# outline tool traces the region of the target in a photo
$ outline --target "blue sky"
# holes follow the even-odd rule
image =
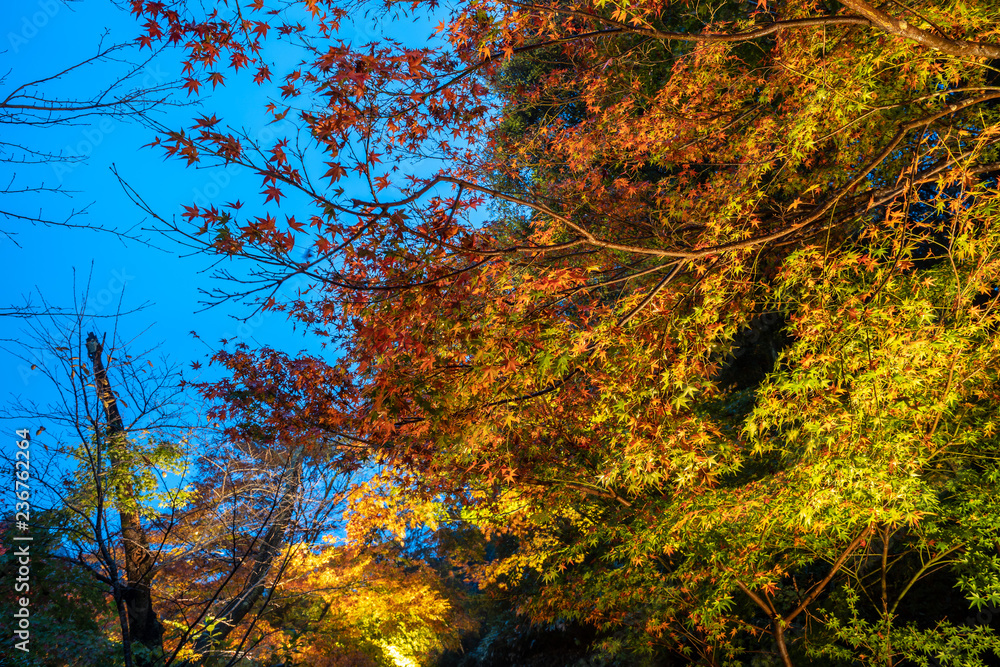
[[[113,165],[151,207],[168,220],[192,202],[217,204],[238,199],[250,206],[261,200],[259,182],[246,168],[213,166],[189,170],[178,160],[164,161],[160,149],[140,148],[154,138],[150,130],[127,120],[92,116],[75,125],[38,128],[2,123],[0,140],[77,158],[81,161],[30,165],[12,163],[9,146],[0,170],[2,185],[14,190],[42,184],[62,191],[0,195],[0,210],[62,222],[74,211],[86,210],[70,220],[73,224],[114,228],[148,239],[152,245],[121,239],[112,234],[1,218],[6,272],[2,306],[47,302],[54,307],[70,308],[90,281],[89,313],[106,316],[148,305],[144,311],[124,317],[117,326],[125,339],[136,337],[136,349],[158,348],[158,353],[185,367],[188,379],[208,376],[190,369],[191,361],[205,362],[221,338],[277,347],[292,352],[317,345],[294,333],[282,314],[272,314],[241,322],[249,310],[234,304],[205,310],[199,288],[214,287],[208,257],[190,255],[168,239],[145,231],[152,223],[129,199],[111,169]],[[0,97],[6,98],[19,85],[52,75],[95,54],[101,44],[132,42],[141,29],[127,11],[106,0],[63,3],[59,0],[27,0],[0,4],[0,45],[6,77],[0,86]],[[265,91],[233,80],[232,85],[200,99],[199,106],[167,107],[156,118],[169,127],[190,126],[193,116],[213,113],[252,137],[268,139],[276,132],[264,122]],[[46,402],[53,390],[39,371],[16,357],[24,332],[23,321],[0,317],[0,363],[4,401],[16,413],[18,401]],[[129,62],[105,63],[38,86],[49,97],[85,99],[124,72]],[[135,79],[143,85],[158,85],[180,77],[180,52],[176,48],[160,54],[141,68]],[[378,38],[381,29],[365,16],[342,28],[341,40],[366,42]],[[125,60],[138,64],[151,53],[134,49],[122,54]],[[274,50],[269,56],[280,61],[294,56]],[[109,320],[100,319],[92,328],[107,330]],[[413,26],[395,26],[393,30],[414,33]],[[179,92],[176,101],[188,101],[185,92]],[[288,206],[304,205],[291,197]],[[28,424],[33,430],[45,424]],[[189,334],[197,330],[200,341]]]

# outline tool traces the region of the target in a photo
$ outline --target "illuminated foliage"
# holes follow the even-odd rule
[[[317,434],[351,469],[381,469],[396,485],[387,502],[359,502],[358,511],[398,532],[411,521],[462,520],[512,548],[465,566],[480,585],[511,597],[519,612],[539,623],[569,620],[598,629],[611,654],[671,652],[705,664],[723,664],[762,651],[785,665],[821,660],[878,664],[972,661],[998,642],[988,627],[960,628],[969,610],[1000,603],[995,507],[1000,195],[998,189],[1000,10],[993,2],[924,1],[883,10],[862,0],[741,3],[475,2],[448,7],[434,47],[385,41],[352,47],[334,36],[349,6],[316,0],[295,4],[287,22],[261,1],[229,16],[223,7],[200,21],[139,0],[134,10],[148,19],[148,38],[184,44],[192,92],[248,70],[261,85],[275,77],[274,119],[293,120],[298,132],[259,147],[213,115],[160,138],[159,146],[190,164],[232,161],[255,169],[263,185],[259,205],[188,206],[172,233],[212,253],[249,260],[250,275],[220,293],[290,315],[326,341],[330,357],[280,361],[290,374],[279,382],[270,350],[253,363],[218,357],[244,383],[264,389],[292,381],[297,401],[282,404],[279,391],[252,428]],[[266,60],[269,32],[302,37],[302,63],[286,72]],[[916,592],[928,584],[955,594],[931,622],[907,610]],[[385,12],[417,17],[437,4],[389,2]],[[205,392],[242,410],[241,398],[224,382]],[[293,277],[301,282],[295,297],[279,298],[278,289]],[[311,212],[287,211],[290,197],[313,203]]]
[[[444,650],[457,648],[460,634],[471,629],[470,621],[456,602],[455,592],[444,588],[436,572],[418,562],[409,562],[390,553],[328,546],[318,550],[293,549],[288,568],[292,574],[278,592],[274,610],[261,632],[274,631],[267,641],[294,661],[320,666],[359,665],[427,665]]]

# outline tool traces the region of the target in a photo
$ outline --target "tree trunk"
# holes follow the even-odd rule
[[[288,476],[270,524],[261,539],[261,546],[254,559],[250,574],[242,592],[230,600],[216,613],[212,615],[212,630],[202,631],[195,640],[194,652],[203,656],[225,639],[247,615],[266,592],[265,582],[275,559],[281,551],[301,482],[304,458],[304,447],[299,446],[290,453],[287,468]]]
[[[153,667],[162,663],[162,648],[163,628],[152,605],[151,588],[154,561],[143,526],[134,490],[129,484],[119,481],[113,490],[120,520],[125,561],[125,585],[122,595],[127,614],[127,627],[122,630],[132,642],[143,646],[146,650],[136,655],[135,664],[139,667]],[[132,474],[131,469],[123,470],[128,443],[116,396],[112,389],[102,360],[103,346],[93,332],[87,337],[87,350],[94,369],[95,385],[106,414],[108,454],[112,471],[119,480]]]

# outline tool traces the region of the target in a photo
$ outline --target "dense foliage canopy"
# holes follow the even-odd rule
[[[475,582],[510,599],[533,622],[573,621],[596,629],[610,653],[673,654],[713,665],[770,652],[783,662],[972,663],[999,645],[987,626],[962,627],[968,612],[999,603],[996,486],[998,205],[998,7],[988,2],[925,2],[881,8],[863,2],[507,2],[386,4],[388,12],[441,14],[440,45],[419,47],[387,40],[363,46],[336,42],[335,29],[348,7],[308,1],[303,23],[278,28],[301,39],[307,56],[284,80],[275,117],[294,117],[313,143],[296,155],[291,137],[259,148],[222,129],[214,116],[161,142],[192,163],[214,158],[253,164],[263,179],[266,206],[297,190],[314,201],[314,213],[287,215],[230,207],[188,208],[182,233],[211,251],[258,260],[252,279],[227,291],[288,313],[331,342],[327,364],[345,377],[335,387],[323,371],[301,379],[320,400],[309,411],[273,416],[362,441],[402,500],[397,512],[418,516],[434,503],[436,521],[464,521],[507,548],[464,564]],[[272,75],[260,58],[268,13],[191,24],[153,4],[135,3],[150,19],[150,35],[187,42],[194,88],[201,73],[254,61],[260,79]],[[918,592],[929,582],[948,593],[939,610],[916,609]],[[268,292],[293,275],[307,279],[297,299],[276,301]],[[368,193],[337,184],[350,171],[363,177]],[[238,354],[217,359],[245,374]],[[313,171],[317,150],[329,169]]]
[[[540,633],[540,646],[562,632],[619,664],[994,665],[1000,654],[994,611],[1000,602],[998,411],[1000,404],[1000,6],[989,0],[920,0],[876,6],[864,0],[546,1],[388,2],[373,8],[398,21],[439,20],[436,37],[423,44],[387,38],[367,45],[342,42],[337,27],[362,9],[339,1],[219,3],[207,14],[195,4],[133,1],[133,12],[147,23],[144,43],[181,45],[191,94],[245,75],[277,95],[266,111],[292,127],[270,144],[257,144],[211,110],[184,130],[164,130],[156,145],[190,165],[237,163],[253,169],[262,184],[261,201],[187,206],[181,223],[155,210],[169,235],[250,269],[217,289],[216,297],[288,314],[306,335],[324,339],[328,355],[293,357],[266,349],[233,348],[213,358],[231,377],[200,388],[234,442],[256,443],[253,457],[298,457],[299,475],[326,468],[364,477],[349,494],[349,548],[311,548],[283,557],[292,589],[317,590],[260,622],[290,638],[285,655],[304,664],[338,664],[337,655],[394,655],[406,635],[412,658],[429,660],[457,644],[443,629],[473,627],[450,607],[471,596],[492,612],[461,664],[529,664],[531,650],[509,641],[506,659],[491,653],[503,632]],[[347,594],[329,593],[360,567],[384,601]],[[299,48],[298,65],[268,62],[273,37]],[[365,543],[395,544],[368,567]],[[401,571],[393,558],[415,558],[414,535],[425,560]],[[458,574],[467,582],[462,596],[439,583]],[[420,621],[406,621],[406,606],[421,607]]]

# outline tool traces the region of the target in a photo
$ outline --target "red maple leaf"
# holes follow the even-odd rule
[[[202,85],[202,83],[196,79],[192,78],[189,78],[185,80],[184,88],[188,89],[188,93],[189,95],[197,93]]]

